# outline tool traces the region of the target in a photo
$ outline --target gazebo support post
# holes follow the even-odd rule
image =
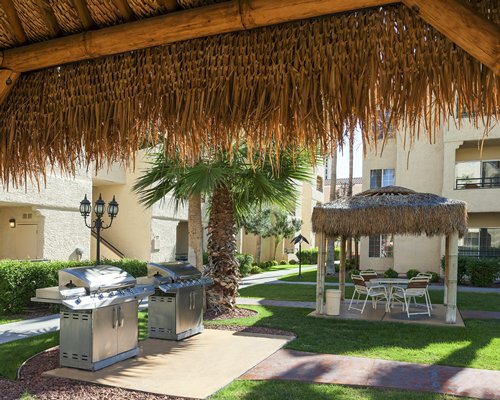
[[[316,314],[320,315],[324,314],[324,300],[325,284],[326,266],[325,262],[326,256],[326,251],[325,234],[322,232],[318,232],[316,237],[318,244],[318,259],[317,276],[316,299]]]
[[[443,304],[447,306],[447,291],[448,287],[449,267],[449,236],[448,234],[445,238],[445,242],[444,271],[444,295]]]
[[[339,289],[341,293],[341,300],[345,300],[345,287],[346,257],[346,238],[345,236],[341,236],[340,257],[339,278]]]
[[[448,246],[448,254],[447,283],[447,300],[446,323],[452,324],[456,324],[456,318],[457,308],[456,304],[457,300],[457,280],[458,258],[458,232],[455,232],[449,235]]]

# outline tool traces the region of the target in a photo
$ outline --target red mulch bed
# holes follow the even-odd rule
[[[61,378],[42,376],[43,372],[57,368],[59,364],[59,348],[57,347],[36,355],[24,364],[20,372],[20,379],[15,381],[5,380],[0,379],[0,399],[10,400],[20,398],[25,392],[38,399],[49,400],[92,400],[96,399],[103,400],[151,400],[155,399],[172,400],[190,400],[185,398],[159,395],[105,386]],[[248,327],[233,325],[214,325],[205,327],[209,329],[215,329],[264,334],[295,336],[292,332],[263,327]],[[256,311],[239,308],[235,308],[232,312],[221,314],[209,313],[204,315],[206,320],[219,320],[248,317],[256,314]]]

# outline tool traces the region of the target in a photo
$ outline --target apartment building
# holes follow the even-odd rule
[[[459,128],[451,120],[440,127],[440,134],[434,143],[422,138],[409,146],[404,146],[404,138],[396,132],[382,150],[369,149],[363,164],[363,190],[392,185],[402,186],[421,192],[428,192],[467,202],[469,216],[468,231],[459,244],[459,254],[472,256],[491,257],[500,257],[500,126],[494,127],[483,140],[484,129],[475,129],[467,119],[462,119]],[[444,239],[435,238],[381,235],[361,238],[360,249],[360,263],[362,268],[372,268],[381,271],[392,268],[401,273],[413,268],[423,271],[441,272],[440,261],[444,251]]]

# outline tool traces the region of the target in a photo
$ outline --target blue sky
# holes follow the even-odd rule
[[[363,149],[360,132],[356,130],[355,135],[354,152],[354,156],[353,177],[361,177],[362,175]],[[348,144],[346,141],[343,151],[339,150],[338,156],[337,171],[337,178],[348,178],[349,174],[349,151]]]

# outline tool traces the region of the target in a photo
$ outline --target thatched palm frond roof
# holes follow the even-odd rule
[[[396,4],[238,32],[223,34],[143,49],[22,74],[0,107],[0,182],[18,184],[28,177],[44,174],[49,163],[71,173],[80,163],[95,162],[96,167],[102,167],[104,162],[125,161],[139,149],[163,141],[165,150],[173,154],[180,151],[188,162],[197,159],[204,148],[218,146],[228,151],[242,134],[248,144],[263,151],[293,146],[328,149],[343,142],[345,133],[361,125],[364,144],[371,146],[390,130],[405,129],[410,142],[419,136],[423,125],[432,138],[443,116],[456,119],[458,110],[467,112],[476,125],[485,121],[487,129],[500,115],[500,78],[420,18],[407,6]],[[133,19],[149,18],[155,15],[168,13],[173,0],[84,0],[8,0],[13,2],[30,43],[50,38],[122,23],[125,17],[116,4],[127,5]],[[497,0],[465,0],[477,13],[500,26],[500,6]],[[18,46],[8,19],[0,8],[0,48]],[[44,28],[39,3],[50,5],[60,30]],[[176,7],[187,8],[220,2],[216,0],[177,0]],[[85,3],[88,15],[82,20],[82,11],[74,6]]]
[[[313,231],[318,232],[324,232],[329,236],[365,236],[383,234],[414,235],[420,235],[424,234],[428,236],[447,235],[457,231],[462,237],[467,229],[467,217],[466,202],[449,199],[430,193],[419,193],[403,187],[391,186],[378,189],[367,190],[352,197],[345,197],[332,202],[316,206],[313,211],[312,221]]]

